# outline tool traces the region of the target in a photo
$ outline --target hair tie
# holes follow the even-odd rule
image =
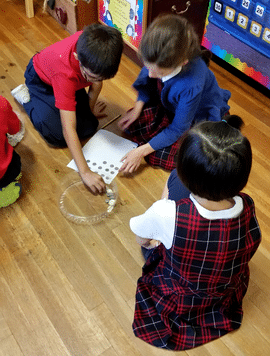
[[[223,122],[228,123],[225,119],[220,120],[223,121]]]

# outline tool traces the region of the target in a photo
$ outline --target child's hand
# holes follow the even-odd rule
[[[160,241],[152,239],[147,246],[142,246],[145,247],[147,249],[152,249],[160,245]]]
[[[138,168],[140,166],[142,158],[144,157],[141,152],[140,147],[132,150],[123,157],[121,161],[124,161],[123,165],[120,167],[119,172],[121,172],[126,173],[126,174],[135,172]]]
[[[160,241],[152,239],[144,238],[137,236],[136,237],[136,241],[140,246],[145,248],[146,249],[152,249],[158,246],[159,244],[160,246]]]
[[[136,171],[140,165],[143,158],[154,151],[154,149],[149,145],[151,144],[147,143],[134,149],[129,152],[123,157],[121,161],[125,163],[120,167],[119,171],[125,173],[132,173]]]
[[[108,115],[104,113],[104,111],[106,107],[107,106],[105,102],[101,101],[97,101],[95,104],[94,108],[93,109],[93,114],[98,118],[103,118],[107,116]]]
[[[133,109],[129,111],[118,121],[118,127],[123,131],[125,131],[133,122],[137,120],[140,114],[141,113],[137,113],[136,110]]]
[[[132,123],[138,119],[144,106],[144,102],[140,100],[137,100],[133,108],[129,110],[121,120],[120,121],[119,119],[118,126],[122,131],[125,131]]]
[[[92,172],[89,168],[89,171],[82,174],[80,173],[81,178],[84,183],[90,190],[94,195],[101,194],[101,195],[105,193],[106,191],[106,186],[101,176],[96,173]]]

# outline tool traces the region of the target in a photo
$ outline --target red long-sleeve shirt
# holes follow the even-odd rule
[[[0,95],[0,180],[4,176],[10,163],[12,159],[13,152],[13,148],[8,142],[6,134],[8,133],[13,135],[17,133],[20,129],[20,122],[18,118],[7,99]]]

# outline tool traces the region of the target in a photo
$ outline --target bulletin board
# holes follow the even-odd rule
[[[117,28],[122,34],[124,41],[131,47],[135,50],[137,50],[146,26],[147,12],[148,4],[147,0],[98,0],[98,14],[100,22],[109,26]]]
[[[210,0],[204,35],[202,41],[202,46],[208,49],[214,54],[263,86],[270,90],[270,25],[269,21],[270,17],[270,4],[264,6],[265,13],[261,13],[260,2],[245,0],[236,1],[228,0]]]

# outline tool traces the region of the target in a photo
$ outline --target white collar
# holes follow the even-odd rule
[[[161,78],[162,82],[164,82],[170,79],[175,76],[182,70],[182,66],[177,66],[179,67],[176,67],[174,71],[168,75]]]
[[[232,197],[235,202],[234,206],[232,208],[223,210],[215,211],[211,211],[205,208],[199,204],[191,194],[190,193],[190,198],[196,207],[200,215],[205,218],[209,220],[220,219],[228,219],[235,218],[239,216],[243,210],[243,202],[242,197],[238,196]]]

